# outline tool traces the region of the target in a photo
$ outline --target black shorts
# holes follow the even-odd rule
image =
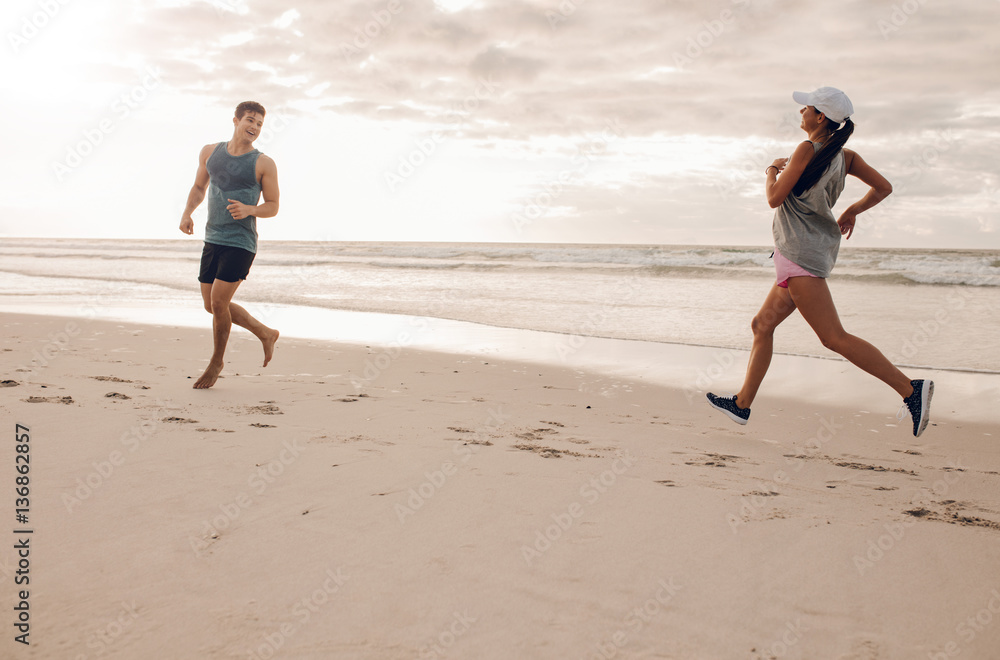
[[[205,242],[200,267],[199,282],[209,284],[213,283],[216,279],[232,283],[246,279],[255,256],[255,254],[241,248],[212,244]]]

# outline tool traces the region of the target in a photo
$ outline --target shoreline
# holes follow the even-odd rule
[[[96,320],[87,322],[35,373],[14,373],[17,385],[0,388],[0,411],[31,429],[32,637],[23,657],[177,657],[228,658],[597,657],[611,649],[624,657],[851,657],[864,651],[881,658],[922,657],[959,638],[954,627],[986,606],[1000,578],[1000,464],[996,424],[937,416],[919,440],[889,412],[852,410],[836,401],[777,398],[797,389],[796,381],[777,377],[746,428],[734,424],[679,388],[654,382],[652,371],[687,378],[689,372],[668,361],[633,379],[567,365],[511,360],[497,351],[462,354],[282,337],[271,365],[261,370],[259,341],[234,330],[222,379],[210,390],[192,390],[212,348],[209,330]],[[66,331],[72,318],[3,314],[5,367]],[[994,646],[986,633],[964,647],[972,656]],[[12,571],[0,570],[3,598],[12,597]],[[0,553],[0,567],[17,565],[11,542]],[[834,373],[837,388],[852,389],[856,377]],[[0,459],[13,466],[14,444],[4,443]],[[364,370],[382,355],[388,360],[370,379]],[[13,496],[0,505],[13,521]],[[603,358],[620,365],[621,353]]]
[[[730,243],[621,243],[595,242],[537,241],[528,242],[518,241],[447,241],[403,240],[386,241],[382,240],[358,240],[346,239],[328,240],[297,238],[288,239],[260,238],[258,244],[264,247],[272,246],[277,247],[293,244],[302,245],[391,246],[395,245],[448,247],[457,246],[534,247],[568,246],[577,247],[649,248],[716,249],[751,250],[773,250],[773,242],[736,244]],[[137,242],[186,244],[193,241],[202,242],[204,238],[199,236],[174,238],[130,236],[117,235],[104,237],[86,236],[60,236],[59,240],[69,241],[106,242],[133,245]],[[910,254],[926,252],[927,247],[881,245],[877,246],[860,246],[844,244],[841,251],[891,251]],[[936,249],[936,251],[946,253],[997,253],[1000,247],[992,248],[953,247]],[[6,239],[13,241],[35,242],[50,246],[52,239],[43,236],[5,235]]]
[[[616,339],[492,326],[478,323],[398,314],[347,311],[273,304],[262,306],[247,302],[247,309],[265,323],[281,330],[283,338],[377,347],[384,354],[406,349],[427,350],[444,354],[487,356],[530,364],[577,369],[615,378],[678,388],[686,393],[689,404],[709,390],[722,394],[734,392],[742,381],[749,354],[748,350],[628,339]],[[833,353],[829,357],[776,353],[757,400],[782,399],[829,404],[838,401],[846,408],[889,410],[898,396],[877,380]],[[984,423],[999,420],[994,407],[1000,398],[1000,373],[900,365],[913,378],[933,379],[937,387],[931,417]],[[0,302],[0,315],[20,314],[62,318],[68,323],[112,322],[133,323],[153,327],[170,326],[203,330],[210,338],[210,316],[184,301],[173,301],[165,311],[162,305],[115,305],[103,302],[99,308],[88,307],[88,315],[80,317],[81,306],[35,304],[36,312],[11,312],[12,305]],[[843,382],[843,387],[832,389],[827,386],[830,381]],[[234,326],[233,337],[246,331]],[[34,350],[43,350],[48,343],[43,342]]]
[[[764,251],[744,251],[561,246],[504,250],[488,246],[408,247],[400,245],[324,246],[306,243],[297,248],[271,248],[256,261],[260,271],[241,288],[239,299],[254,315],[281,314],[294,319],[273,323],[287,334],[297,322],[301,335],[334,340],[367,341],[367,335],[322,334],[328,328],[357,326],[366,317],[374,330],[416,318],[448,318],[485,326],[463,334],[444,327],[459,339],[442,348],[452,351],[500,327],[574,336],[610,337],[661,345],[750,349],[749,320],[774,279]],[[873,343],[907,373],[932,367],[969,373],[1000,372],[1000,358],[975,347],[991,345],[989,330],[1000,317],[1000,287],[974,285],[1000,276],[979,253],[947,264],[939,253],[927,251],[915,257],[884,251],[877,256],[843,259],[831,284],[845,328]],[[124,310],[118,319],[130,322],[148,314],[150,321],[205,327],[190,254],[163,245],[134,246],[130,251],[97,241],[91,248],[71,244],[40,257],[31,250],[9,248],[9,271],[0,274],[10,293],[0,296],[0,309],[16,312],[36,311],[73,315],[117,307]],[[793,318],[782,326],[776,348],[784,355],[840,359],[823,348],[802,318]],[[127,305],[155,307],[128,316]],[[937,282],[908,289],[903,280]],[[537,334],[530,342],[544,345],[549,339]],[[508,333],[503,348],[520,341]],[[150,257],[159,265],[150,272]],[[722,291],[732,302],[723,304]]]

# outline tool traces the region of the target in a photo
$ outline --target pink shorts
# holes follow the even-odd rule
[[[774,264],[776,271],[776,280],[777,286],[784,288],[788,287],[787,283],[789,278],[802,276],[817,277],[800,266],[784,257],[776,248],[773,255]]]

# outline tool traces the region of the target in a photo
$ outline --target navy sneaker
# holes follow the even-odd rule
[[[911,384],[913,388],[913,392],[910,396],[903,399],[903,404],[897,414],[897,420],[902,420],[904,416],[904,408],[908,410],[913,420],[913,435],[919,437],[926,428],[929,421],[929,409],[934,390],[933,380],[912,380]]]
[[[736,403],[737,394],[730,397],[721,397],[711,393],[707,393],[707,398],[710,405],[714,408],[724,413],[733,421],[741,425],[746,425],[750,415],[751,408],[740,408]]]

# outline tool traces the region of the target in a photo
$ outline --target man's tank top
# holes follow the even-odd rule
[[[220,142],[207,161],[210,183],[208,194],[208,219],[206,227],[205,242],[219,245],[235,247],[256,253],[257,243],[256,216],[249,216],[240,220],[234,219],[226,208],[231,198],[248,205],[257,205],[260,199],[261,187],[256,178],[255,170],[256,162],[261,153],[256,149],[239,156],[231,156],[226,149],[227,142]]]
[[[842,149],[833,159],[827,169],[814,185],[799,196],[790,193],[782,204],[775,212],[772,229],[775,247],[783,256],[817,277],[828,277],[835,263],[839,251],[841,233],[832,209],[843,190],[846,176],[846,163],[844,153]],[[823,143],[813,143],[814,153],[821,147]]]

